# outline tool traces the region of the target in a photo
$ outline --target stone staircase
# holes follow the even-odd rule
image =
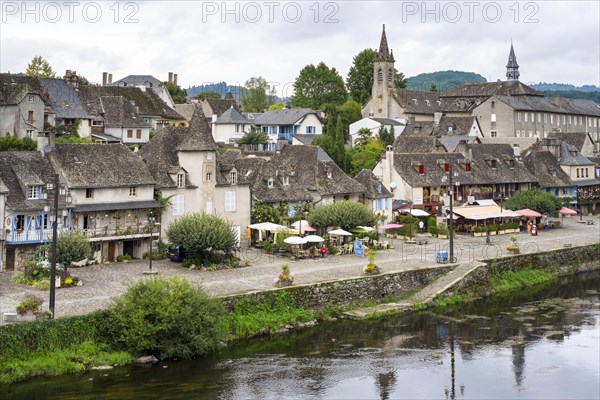
[[[378,314],[384,314],[389,312],[396,313],[410,310],[415,303],[419,303],[426,304],[430,302],[438,295],[443,293],[454,286],[458,282],[463,279],[473,271],[482,266],[487,265],[481,262],[476,261],[460,264],[458,264],[456,268],[423,288],[419,291],[409,298],[401,302],[380,304],[372,307],[367,307],[356,310],[345,312],[344,315],[351,318],[362,319],[369,315]]]

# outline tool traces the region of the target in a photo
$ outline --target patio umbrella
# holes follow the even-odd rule
[[[387,223],[389,224],[385,224],[383,227],[384,230],[391,229],[401,228],[404,225],[393,223]]]
[[[399,210],[403,213],[409,213],[413,216],[416,217],[429,216],[431,215],[427,212],[423,210],[419,209],[402,209],[404,210]]]
[[[558,211],[559,214],[564,215],[576,215],[577,213],[577,211],[571,209],[566,207],[561,207]]]
[[[286,227],[285,226],[269,222],[262,222],[264,223],[260,223],[249,225],[249,229],[260,230],[272,231],[277,230],[286,229]]]
[[[353,234],[342,229],[337,229],[335,230],[330,231],[327,233],[331,235],[346,236],[350,236]]]
[[[298,245],[307,243],[307,240],[304,238],[296,236],[291,236],[284,239],[284,243]]]
[[[359,228],[367,232],[370,232],[374,230],[374,228],[365,226],[357,226],[357,228]]]
[[[317,231],[317,229],[310,226],[309,222],[306,220],[302,220],[292,223],[291,225],[293,228],[301,232],[312,232]]]
[[[527,217],[537,218],[542,217],[541,213],[538,212],[530,209],[521,209],[523,210],[518,210],[514,212],[522,216]]]
[[[325,239],[320,236],[316,235],[309,235],[304,238],[307,242],[311,243],[318,242],[323,242],[324,240]]]

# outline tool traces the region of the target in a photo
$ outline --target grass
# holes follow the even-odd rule
[[[508,271],[495,274],[491,278],[492,287],[494,291],[498,293],[511,291],[539,284],[551,282],[557,279],[554,273],[546,270],[536,269],[525,269],[527,270],[515,271]]]
[[[432,302],[432,307],[445,307],[457,304],[466,303],[470,301],[470,299],[468,296],[455,294],[447,297],[436,297]]]

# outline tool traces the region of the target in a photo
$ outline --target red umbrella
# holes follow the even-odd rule
[[[577,211],[571,209],[566,207],[563,207],[558,210],[558,212],[559,214],[564,215],[576,215],[577,213]]]
[[[389,224],[385,224],[383,227],[384,230],[398,228],[400,228],[404,225],[393,223],[387,223]]]
[[[525,217],[542,217],[541,213],[538,212],[530,209],[521,209],[523,210],[518,210],[514,212]]]

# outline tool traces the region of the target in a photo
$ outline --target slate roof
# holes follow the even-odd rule
[[[194,102],[190,104],[174,104],[174,108],[176,112],[182,116],[185,120],[189,122],[192,118],[195,107],[195,106]]]
[[[249,124],[250,122],[235,108],[232,105],[229,109],[219,116],[215,122],[215,124]]]
[[[477,165],[475,181],[480,184],[509,183],[518,183],[537,182],[536,176],[532,175],[522,162],[515,158],[512,146],[508,144],[482,143],[478,143],[467,146],[470,151],[472,164]],[[496,167],[494,168],[487,163],[488,160],[496,160]],[[509,166],[511,161],[514,167]]]
[[[390,198],[394,196],[391,193],[376,177],[371,170],[366,169],[362,169],[360,172],[354,179],[360,183],[365,187],[365,197],[369,199]],[[379,188],[382,188],[380,193]]]
[[[587,132],[550,132],[548,136],[550,138],[556,138],[561,141],[563,141],[577,148],[577,150],[581,152],[583,148],[586,141],[590,139]]]
[[[573,184],[570,178],[561,168],[557,160],[551,152],[546,150],[547,151],[531,151],[523,158],[523,162],[530,172],[536,177],[538,182],[541,187],[557,187],[572,186]]]
[[[143,85],[149,87],[154,87],[158,88],[161,82],[160,80],[156,78],[151,75],[128,75],[128,76],[106,85],[109,86],[119,86],[123,87],[131,85]]]
[[[469,97],[459,97],[461,98],[449,97],[448,98],[442,97],[441,100],[441,111],[446,112],[471,112],[482,103],[487,100],[490,96],[471,96]]]
[[[40,78],[40,83],[48,97],[47,103],[49,103],[53,112],[55,113],[58,118],[67,118],[72,119],[81,118],[89,118],[89,114],[88,112],[80,101],[79,88],[75,88],[69,85],[64,79],[52,78]]]
[[[235,108],[239,111],[238,106],[234,99],[206,99],[205,102],[208,103],[213,115],[216,114],[218,118],[220,116],[233,106]]]
[[[271,125],[293,125],[310,114],[316,114],[316,112],[307,108],[294,108],[290,109],[270,110],[254,118],[254,124],[258,126]]]
[[[146,166],[140,157],[126,146],[119,144],[58,144],[50,155],[51,160],[58,164],[62,177],[70,188],[105,188],[126,187],[144,185],[154,185],[155,182]]]
[[[38,79],[34,77],[1,73],[0,74],[0,105],[6,105],[19,104],[25,95],[29,93],[35,93],[41,95],[43,90]]]
[[[231,177],[230,172],[235,170],[237,174],[237,185],[248,185],[254,182],[254,176],[255,172],[250,163],[244,163],[242,155],[240,150],[234,149],[236,150],[227,150],[224,154],[217,157],[217,167],[216,182],[218,186],[222,186],[231,185]]]
[[[145,161],[147,166],[155,180],[158,187],[169,188],[176,188],[176,184],[170,176],[170,172],[179,167],[178,151],[187,151],[216,150],[217,146],[213,139],[205,117],[199,104],[195,104],[195,112],[189,127],[168,127],[160,128],[155,136],[139,150],[138,155]]]
[[[0,177],[0,193],[8,193],[9,189],[8,188],[4,183]]]
[[[6,208],[13,211],[41,211],[45,205],[52,206],[53,190],[44,190],[47,194],[47,199],[31,200],[26,200],[26,187],[28,183],[34,185],[44,185],[54,181],[53,177],[55,173],[48,159],[44,157],[38,151],[19,151],[15,152],[0,152],[0,176],[8,192],[6,199]],[[65,208],[65,201],[64,196],[59,196],[59,208]]]
[[[504,81],[481,83],[471,83],[462,85],[448,90],[440,94],[440,97],[444,98],[453,97],[477,97],[498,95],[511,96],[521,96],[526,95],[543,97],[543,94],[524,84],[516,80]]]
[[[181,120],[184,118],[170,107],[152,90],[147,90],[143,91],[139,88],[135,87],[96,86],[95,86],[81,86],[79,89],[81,104],[91,113],[97,108],[98,97],[109,96],[122,96],[129,101],[133,100],[139,109],[139,114],[143,116],[153,116],[168,119]]]
[[[578,165],[588,165],[593,164],[587,157],[583,156],[575,146],[571,145],[564,141],[561,141],[560,148],[560,159],[558,160],[560,165],[571,165],[569,166]]]
[[[537,111],[559,113],[569,112],[566,109],[559,107],[546,97],[518,97],[499,95],[496,98],[518,111]]]
[[[404,89],[398,89],[395,94],[394,97],[398,103],[407,113],[418,114],[432,114],[441,111],[441,101],[439,93],[435,92]]]
[[[354,194],[364,193],[365,189],[360,183],[348,176],[332,161],[318,161],[318,146],[297,146],[287,145],[269,161],[264,164],[259,176],[255,179],[252,189],[253,195],[257,200],[265,202],[305,202],[319,201],[322,196]],[[274,180],[273,188],[268,188],[268,181],[271,176]],[[283,185],[283,176],[289,176],[289,185]]]
[[[454,167],[460,162],[466,163],[467,161],[463,155],[456,153],[414,153],[410,154],[394,154],[394,168],[403,179],[412,187],[446,186],[443,182],[443,177],[448,175],[444,170],[442,165],[438,165],[438,161],[452,163]],[[453,168],[458,175],[452,179],[466,185],[474,183],[473,172],[467,173],[463,168]],[[420,175],[419,170],[420,165],[424,165],[424,173]]]
[[[314,139],[317,135],[313,134],[294,134],[293,137],[295,138],[300,142],[305,145],[310,145]]]
[[[455,152],[458,146],[461,142],[465,142],[468,144],[478,143],[480,142],[479,138],[475,136],[461,135],[462,136],[454,135],[446,135],[438,138],[438,143],[444,147],[447,152]]]
[[[378,118],[370,117],[370,119],[379,123],[382,125],[389,126],[403,126],[406,124],[402,122],[394,119],[388,118]]]
[[[104,96],[99,98],[100,108],[103,113],[104,126],[109,128],[113,127],[120,128],[149,128],[150,124],[146,122],[140,117],[138,115],[135,109],[128,100],[121,96]]]

